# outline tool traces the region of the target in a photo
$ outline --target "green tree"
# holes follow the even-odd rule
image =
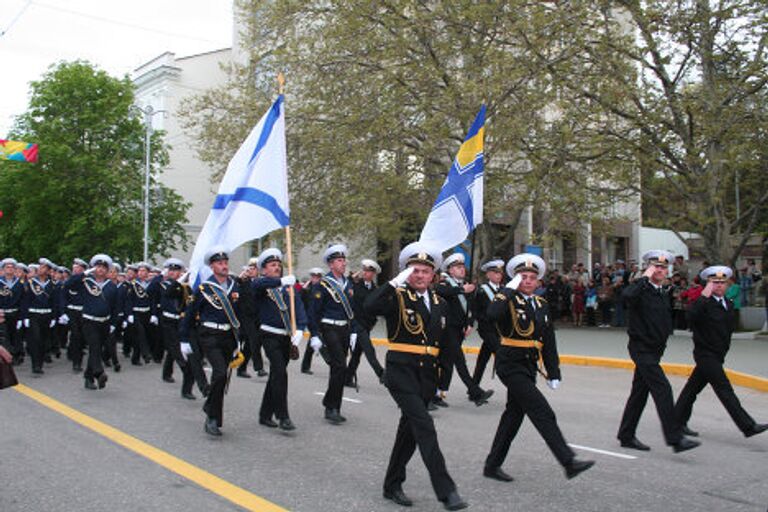
[[[198,97],[187,105],[188,124],[201,140],[200,147],[218,147],[226,132],[242,136],[264,109],[274,86],[270,78],[283,69],[288,77],[287,114],[292,219],[300,241],[371,234],[394,254],[402,243],[416,238],[471,121],[484,100],[488,107],[486,130],[486,222],[480,227],[480,256],[512,253],[514,229],[522,211],[532,205],[549,211],[544,237],[559,230],[574,229],[620,200],[633,169],[607,152],[579,150],[573,143],[582,125],[576,113],[562,105],[544,70],[528,65],[524,52],[528,27],[548,12],[534,3],[522,1],[494,2],[457,1],[453,2],[365,1],[361,0],[303,1],[288,0],[279,2],[240,1],[237,6],[243,23],[243,47],[250,49],[246,64],[233,64],[228,85]],[[200,155],[210,163],[221,167],[217,154]],[[560,43],[540,37],[537,44],[546,46]]]
[[[760,228],[768,198],[768,168],[766,164],[768,61],[768,6],[762,0],[692,0],[672,2],[660,0],[587,1],[583,2],[545,2],[550,12],[546,24],[532,26],[532,32],[548,39],[559,38],[568,43],[542,51],[534,39],[526,47],[532,65],[546,69],[568,105],[585,109],[587,130],[578,145],[585,146],[599,136],[606,141],[605,150],[638,167],[641,179],[633,186],[643,194],[645,223],[674,230],[700,233],[703,243],[700,249],[708,260],[734,264],[748,239]],[[741,204],[738,211],[735,204],[735,187],[741,190]]]
[[[129,78],[115,79],[87,62],[62,62],[51,67],[41,80],[31,83],[31,97],[28,110],[16,120],[12,137],[40,143],[40,159],[37,165],[5,163],[0,174],[0,199],[5,215],[0,224],[0,252],[28,261],[44,255],[58,262],[68,262],[73,257],[105,252],[122,261],[136,261],[142,257],[143,225],[143,194],[145,170],[145,133],[141,118],[131,110],[134,99],[134,88]],[[158,173],[169,157],[160,132],[155,132],[151,138],[152,163],[150,205],[150,254],[167,254],[173,247],[186,245],[186,238],[182,225],[189,205],[175,192],[158,182]]]

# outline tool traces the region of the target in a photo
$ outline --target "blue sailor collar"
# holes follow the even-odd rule
[[[5,285],[6,287],[11,288],[17,283],[20,282],[18,278],[14,276],[14,278],[9,282],[4,276],[0,276],[0,283]]]
[[[210,276],[204,283],[210,284],[224,291],[228,296],[234,287],[235,281],[228,277],[226,283],[222,285],[216,280],[214,276]]]
[[[340,286],[342,290],[346,289],[346,288],[348,281],[346,277],[342,276],[341,281],[334,276],[333,272],[329,271],[325,276],[327,278],[335,282]]]

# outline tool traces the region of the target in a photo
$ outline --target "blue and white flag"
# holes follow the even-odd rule
[[[208,218],[197,240],[190,264],[190,283],[196,283],[199,270],[201,281],[211,274],[204,261],[204,256],[209,249],[219,246],[230,252],[246,242],[259,238],[274,230],[290,225],[290,218],[288,194],[284,107],[284,96],[280,95],[271,107],[254,128],[229,163]]]
[[[422,230],[420,241],[429,244],[438,250],[444,251],[461,244],[483,219],[483,149],[484,125],[486,108],[484,104],[476,117],[452,164],[445,182]]]

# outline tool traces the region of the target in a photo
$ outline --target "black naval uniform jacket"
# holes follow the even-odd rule
[[[149,294],[152,298],[151,313],[161,321],[164,319],[172,321],[179,320],[186,306],[184,289],[182,284],[176,280],[168,279],[163,279],[159,276],[152,280],[148,289]]]
[[[727,311],[723,306],[714,296],[708,298],[701,296],[691,305],[688,314],[689,324],[693,332],[694,349],[693,353],[696,360],[705,357],[714,357],[722,364],[730,347],[731,337],[736,325],[736,315],[733,303],[730,299],[725,299],[727,306]]]
[[[667,292],[662,288],[656,288],[650,281],[647,276],[636,280],[625,288],[622,297],[627,305],[629,345],[630,354],[647,354],[660,359],[666,347],[667,339],[672,332],[673,326],[670,302]]]
[[[422,298],[409,286],[402,288],[395,288],[388,283],[375,289],[367,298],[364,305],[365,310],[369,315],[385,316],[389,341],[393,343],[438,347],[446,324],[447,304],[432,290],[428,291],[430,299],[430,310],[427,309]],[[386,357],[386,385],[392,392],[407,393],[419,393],[424,400],[430,400],[435,394],[437,387],[437,357],[430,355],[388,350]]]
[[[67,290],[75,290],[82,298],[82,313],[85,319],[102,323],[107,323],[112,326],[117,326],[119,320],[117,308],[117,287],[111,280],[107,279],[101,283],[83,273],[73,275],[67,279],[65,286]]]
[[[559,358],[549,306],[546,300],[538,296],[531,297],[535,304],[535,311],[522,293],[503,287],[495,296],[487,311],[488,319],[496,322],[497,329],[502,339],[496,354],[497,374],[502,378],[513,373],[522,372],[535,380],[539,357],[541,357],[548,380],[560,380]],[[538,348],[526,348],[503,345],[503,338],[525,341],[538,341],[543,344],[540,355]]]
[[[59,317],[59,305],[55,297],[55,290],[53,281],[49,279],[44,282],[40,282],[36,277],[29,280],[24,283],[24,293],[22,297],[21,307],[22,311],[21,318],[28,319],[30,313],[51,315],[51,319]]]
[[[0,308],[7,314],[13,315],[18,314],[24,289],[22,281],[14,277],[10,281],[6,281],[4,277],[0,277]]]
[[[249,285],[251,292],[251,296],[256,305],[255,310],[258,314],[256,323],[257,327],[266,326],[276,329],[283,329],[287,331],[288,337],[291,326],[285,325],[277,304],[269,295],[268,289],[277,289],[284,303],[288,308],[290,299],[288,288],[281,285],[281,278],[265,277],[260,277],[252,281]],[[294,298],[296,322],[297,331],[303,331],[307,325],[307,318],[303,303],[299,298],[298,294],[294,294]]]
[[[138,278],[128,284],[127,290],[124,303],[124,313],[126,318],[137,313],[151,315],[152,304],[152,300],[149,294],[149,287],[152,281],[142,282]],[[138,322],[138,318],[134,321]]]
[[[495,322],[488,317],[488,307],[493,301],[495,296],[499,291],[500,287],[489,282],[478,287],[474,302],[474,317],[477,322],[478,331],[485,341],[486,336],[490,337],[499,336],[496,327]]]
[[[203,294],[203,285],[201,284],[194,291],[192,301],[187,305],[179,327],[180,338],[181,342],[189,342],[192,328],[197,320],[201,326],[206,323],[222,325],[231,325],[228,317],[216,296],[212,294]],[[210,282],[224,290],[230,301],[236,318],[240,319],[239,304],[239,295],[240,289],[236,281],[230,277],[224,284],[219,284],[212,275],[206,282]],[[234,339],[238,339],[238,334],[230,330],[226,330],[232,333]]]
[[[364,305],[367,298],[378,287],[374,282],[370,283],[370,289],[362,279],[354,283],[353,288],[352,306],[356,323],[359,329],[363,329],[370,332],[374,327],[377,322],[377,317],[368,313],[365,309]]]
[[[353,318],[349,318],[343,305],[329,290],[329,286],[321,281],[318,285],[314,286],[311,291],[310,302],[310,308],[308,312],[309,329],[311,336],[321,336],[321,327],[323,318],[336,321],[348,321],[347,326],[353,327]],[[352,289],[352,280],[346,277],[340,282],[334,278],[333,274],[329,272],[322,278],[336,281],[344,292],[351,305],[353,293]],[[350,332],[354,332],[353,328]]]
[[[448,309],[447,316],[447,326],[457,328],[463,330],[474,324],[473,309],[474,293],[470,294],[465,294],[463,288],[463,283],[455,287],[449,280],[442,280],[436,287],[436,293],[445,300]],[[462,304],[460,297],[464,297],[465,301],[466,307]]]

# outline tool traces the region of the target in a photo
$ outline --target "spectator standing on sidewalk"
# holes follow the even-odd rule
[[[595,284],[594,280],[590,279],[587,284],[585,296],[585,308],[587,315],[587,326],[596,326],[596,311],[598,306],[597,287]]]
[[[601,285],[597,289],[598,304],[600,309],[600,327],[609,327],[611,322],[611,310],[614,300],[614,289],[609,277],[607,276],[603,276]]]
[[[729,285],[725,293],[725,298],[732,301],[735,313],[734,330],[739,330],[740,326],[740,310],[742,305],[741,300],[741,288],[733,275],[729,277]]]
[[[572,314],[574,325],[580,327],[582,324],[585,308],[586,287],[584,286],[582,278],[579,277],[574,283],[573,290]]]

